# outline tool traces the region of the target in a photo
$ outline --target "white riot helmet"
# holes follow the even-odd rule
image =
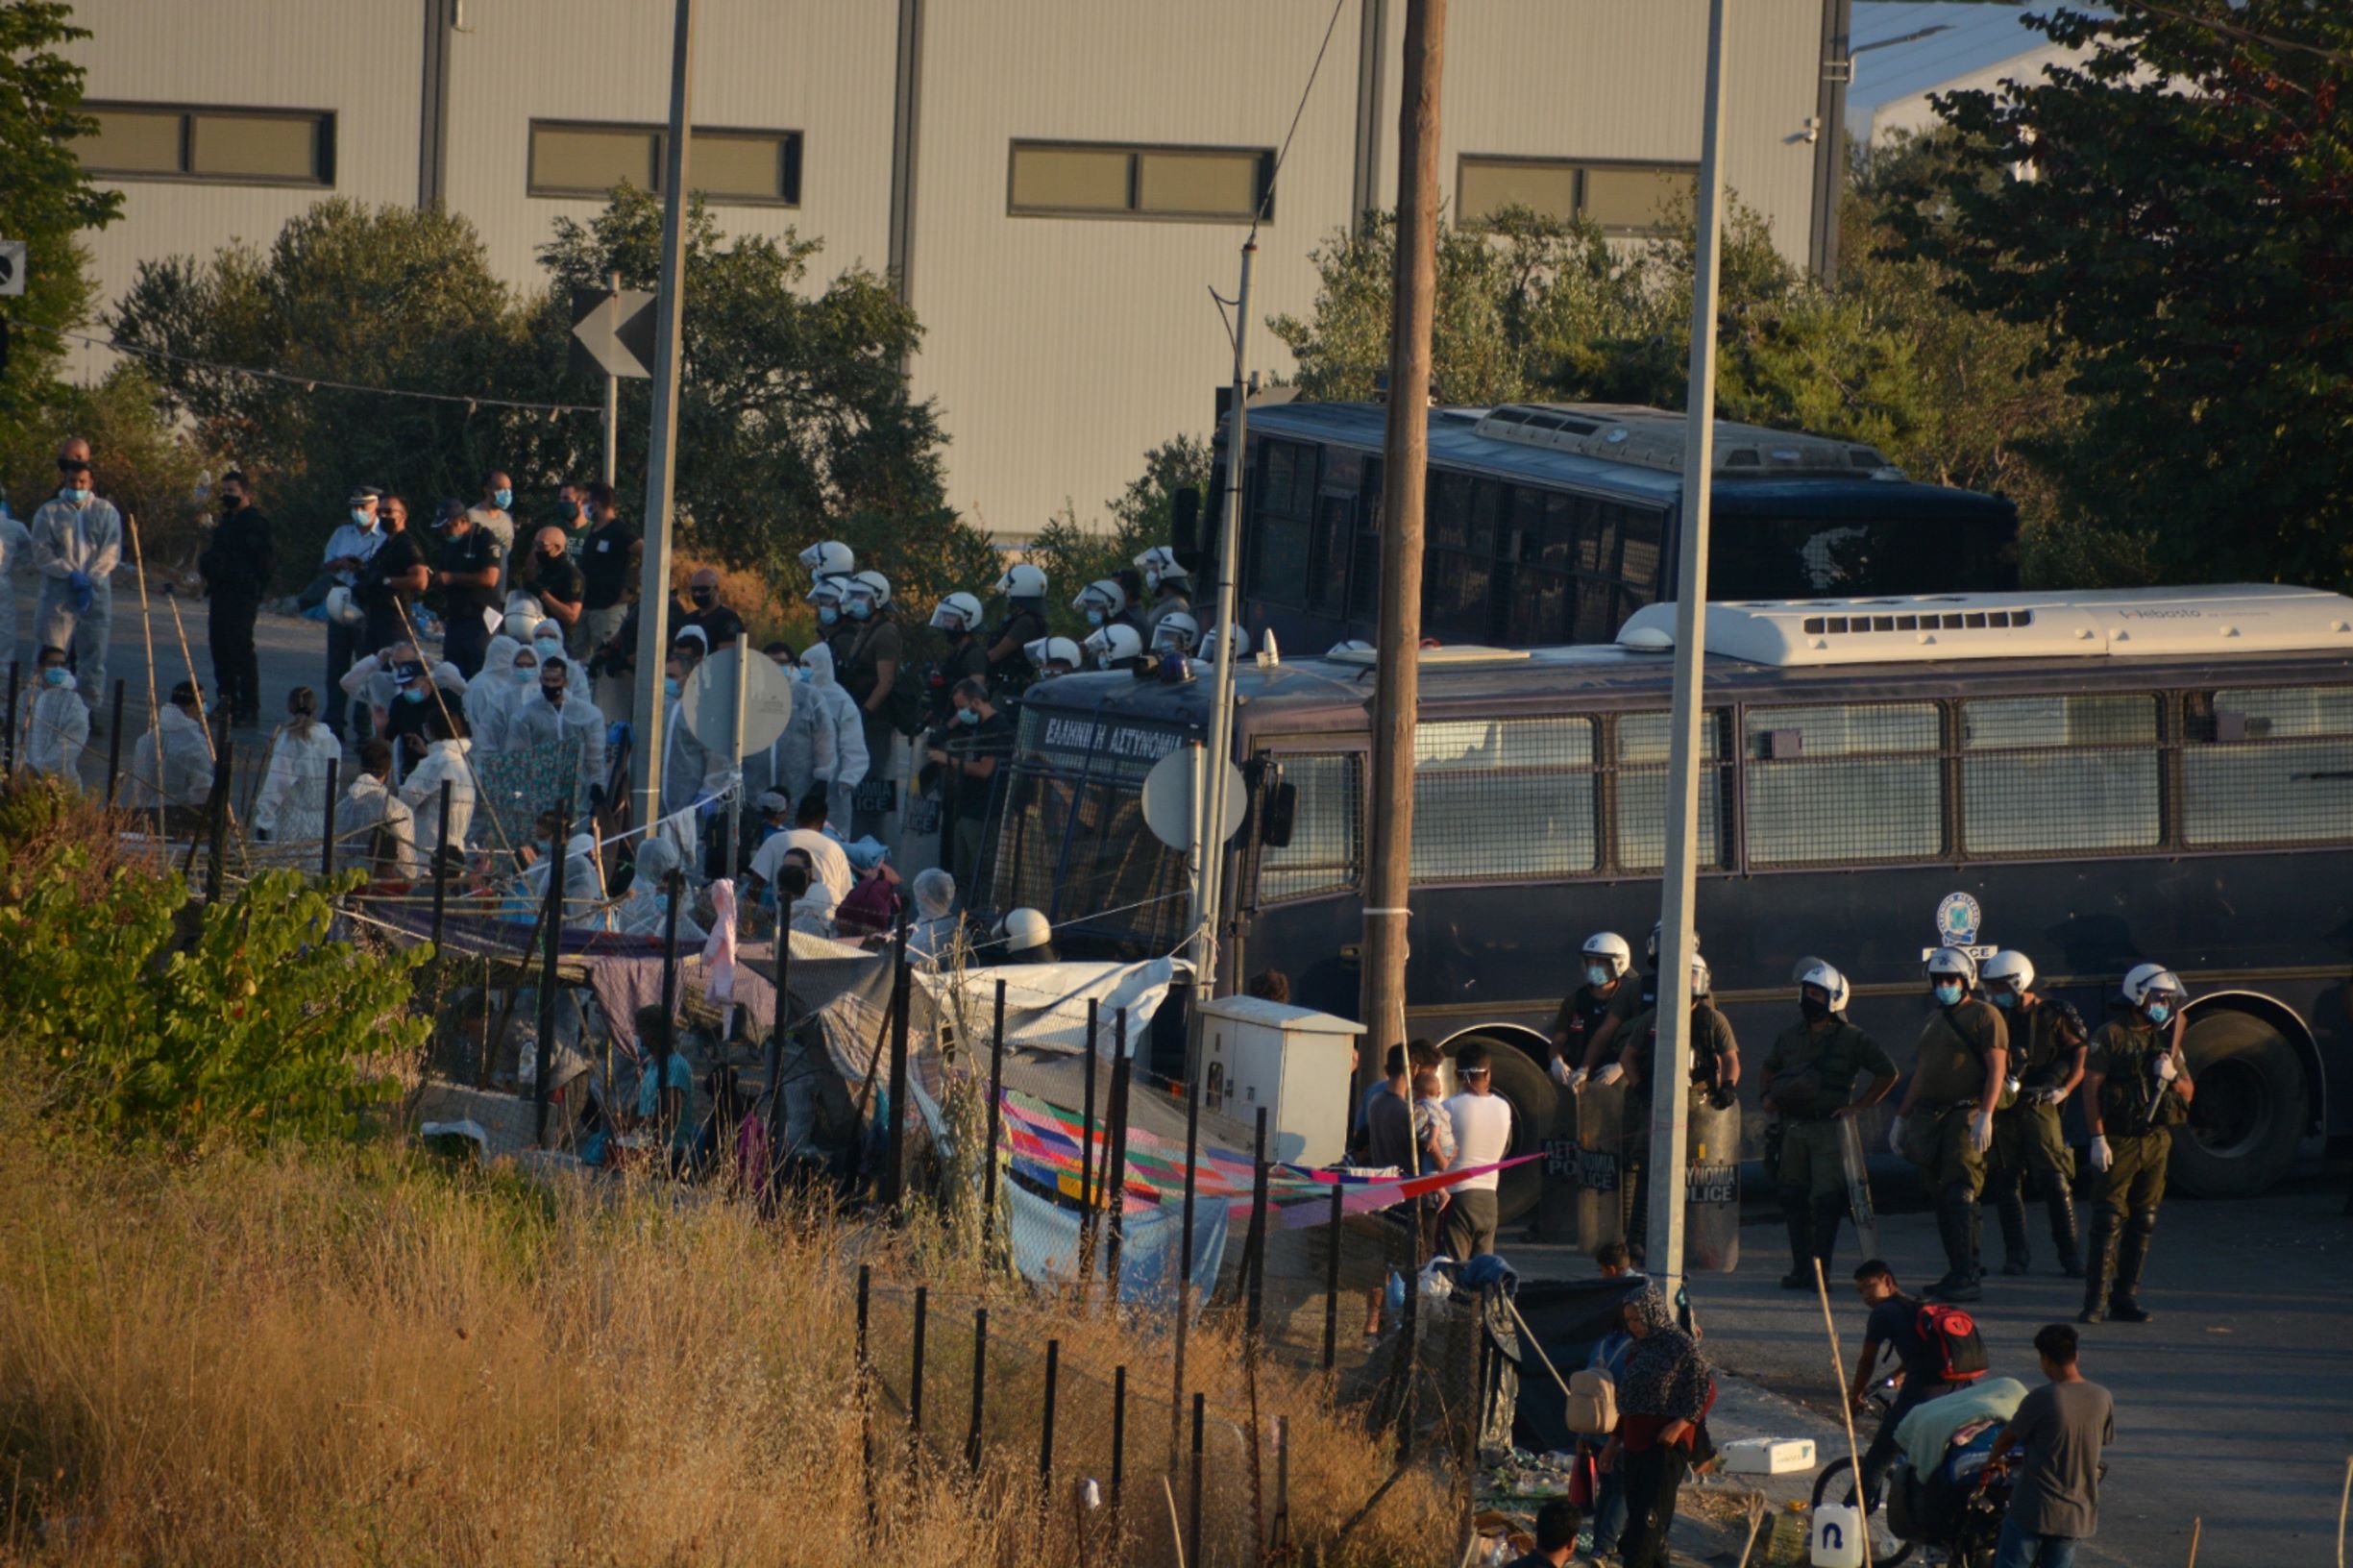
[[[1144,650],[1141,635],[1133,627],[1125,624],[1115,623],[1104,626],[1090,636],[1082,646],[1085,651],[1093,655],[1098,668],[1108,669],[1141,656]]]
[[[1588,960],[1598,960],[1606,967],[1613,978],[1624,975],[1631,966],[1631,948],[1624,938],[1615,932],[1604,931],[1591,934],[1582,944],[1581,953]]]
[[[995,585],[994,592],[1010,600],[1043,598],[1048,590],[1048,580],[1042,569],[1028,563],[1019,563],[1008,568]]]
[[[1051,925],[1042,913],[1034,908],[1021,907],[1011,910],[1000,920],[994,929],[994,936],[1003,943],[1006,953],[1010,955],[1028,951],[1047,944],[1051,939]]]
[[[1660,949],[1663,937],[1663,919],[1654,921],[1646,945],[1646,955],[1649,967],[1654,972],[1658,968],[1660,962]],[[1693,941],[1695,954],[1699,951],[1701,944],[1699,934],[1695,927]]]
[[[1066,672],[1079,669],[1083,661],[1080,648],[1076,642],[1066,637],[1051,636],[1025,644],[1024,654],[1033,666],[1042,672],[1047,672],[1050,665],[1059,662],[1066,666]]]
[[[827,576],[818,579],[812,588],[803,598],[806,602],[819,605],[832,604],[838,607],[843,598],[848,579],[841,576]]]
[[[1708,996],[1711,992],[1711,972],[1705,959],[1695,951],[1691,963],[1691,991],[1695,998]]]
[[[1091,613],[1091,624],[1100,625],[1126,608],[1126,592],[1115,579],[1106,578],[1091,582],[1071,600],[1072,607],[1083,613]]]
[[[2145,963],[2132,968],[2123,978],[2120,989],[2123,999],[2137,1009],[2144,1008],[2153,999],[2170,999],[2177,1004],[2186,993],[2183,985],[2176,974],[2158,964]]]
[[[1162,618],[1154,629],[1152,650],[1157,653],[1170,651],[1190,652],[1198,640],[1199,626],[1194,617],[1183,612],[1171,612]]]
[[[2018,992],[2030,991],[2037,975],[2034,967],[2028,956],[2016,950],[2004,949],[1990,957],[1978,971],[1984,981],[2004,983]]]
[[[863,595],[870,600],[873,607],[878,609],[890,603],[891,595],[888,579],[878,572],[868,570],[852,574],[843,584],[845,600]]]
[[[1357,652],[1369,653],[1375,651],[1374,645],[1367,641],[1360,639],[1348,639],[1333,646],[1327,652],[1326,657],[1336,657],[1344,653],[1353,653]]]
[[[1939,947],[1929,954],[1924,966],[1924,972],[1931,982],[1939,978],[1958,978],[1966,989],[1973,987],[1977,976],[1975,961],[1966,949],[1956,946],[1947,945]]]
[[[848,546],[837,540],[826,540],[805,549],[797,557],[800,564],[810,571],[814,579],[821,581],[829,577],[847,576],[856,570],[855,555]]]
[[[1168,546],[1153,546],[1134,558],[1133,565],[1144,575],[1147,584],[1155,586],[1162,580],[1189,581],[1189,573],[1177,559]]]
[[[945,595],[928,623],[931,627],[952,632],[968,632],[977,630],[982,625],[984,611],[979,598],[968,592],[959,591]]]
[[[1825,993],[1828,1011],[1833,1014],[1844,1014],[1851,994],[1849,983],[1840,970],[1826,961],[1814,959],[1802,966],[1796,977],[1802,992],[1808,988],[1818,989]]]
[[[348,587],[339,585],[330,590],[325,601],[326,618],[332,624],[347,626],[358,626],[365,623],[365,612],[355,601],[352,590]],[[527,630],[523,640],[527,640]]]
[[[1234,639],[1234,657],[1238,660],[1250,656],[1252,645],[1245,630],[1236,624],[1230,626]],[[1195,657],[1205,661],[1213,661],[1217,656],[1218,633],[1213,630],[1201,639]]]

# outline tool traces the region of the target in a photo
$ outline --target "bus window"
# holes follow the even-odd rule
[[[1316,449],[1303,444],[1267,439],[1260,448],[1257,505],[1251,514],[1250,548],[1251,593],[1255,598],[1293,607],[1303,606],[1309,574],[1311,520],[1314,494]]]
[[[1541,646],[1570,642],[1574,635],[1574,577],[1570,575],[1575,547],[1572,497],[1522,487],[1511,492],[1512,519],[1504,553],[1509,558],[1507,624],[1501,638],[1507,646]]]
[[[1665,819],[1671,735],[1671,715],[1659,712],[1622,715],[1615,721],[1615,834],[1617,869],[1630,870],[1654,870],[1664,866],[1666,836]],[[1699,820],[1700,864],[1709,868],[1722,867],[1724,861],[1725,779],[1722,711],[1712,711],[1702,727],[1703,762],[1711,766],[1702,780]]]
[[[1325,495],[1317,498],[1315,520],[1311,541],[1306,607],[1315,613],[1339,616],[1346,612],[1351,532],[1356,502],[1351,497]]]
[[[1663,519],[1661,514],[1633,508],[1624,508],[1618,624],[1659,597],[1660,544]]]
[[[1296,789],[1296,807],[1288,845],[1262,847],[1258,877],[1259,900],[1269,903],[1349,891],[1360,882],[1362,814],[1361,757],[1353,753],[1286,755],[1279,758],[1284,780]]]
[[[2184,842],[2194,847],[2353,841],[2353,686],[2217,690],[2208,704],[2196,700],[2183,755]]]
[[[1595,816],[1594,721],[1581,716],[1540,719],[1424,722],[1414,731],[1415,753],[1412,881],[1422,883],[1536,880],[1593,871],[1599,863]]]
[[[1937,859],[1943,856],[1940,713],[1932,701],[1787,708],[1751,708],[1746,711],[1747,800],[1746,831],[1749,863],[1758,867]]]
[[[1425,558],[1423,617],[1427,633],[1451,642],[1486,642],[1492,635],[1495,486],[1463,474],[1433,469],[1429,475],[1427,549]]]
[[[1962,783],[1965,852],[1973,856],[2156,847],[2162,841],[2158,705],[2155,696],[2082,695],[1973,700],[1964,704]]]
[[[1349,574],[1347,614],[1352,621],[1370,622],[1377,619],[1381,554],[1382,500],[1382,464],[1375,458],[1364,462],[1364,475],[1356,516],[1356,529]]]
[[[1973,590],[2007,590],[2018,585],[2013,526],[2007,519],[1939,524],[1913,519],[1722,518],[1711,535],[1708,573],[1711,597],[1751,599],[1875,596],[1883,594],[1933,592],[1938,584]]]

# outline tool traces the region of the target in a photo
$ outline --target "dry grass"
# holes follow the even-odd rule
[[[976,1283],[935,1257],[876,1256],[876,1281],[928,1278],[936,1285],[926,1417],[931,1455],[910,1463],[904,1423],[906,1289],[877,1286],[872,1340],[883,1385],[873,1416],[880,1545],[870,1545],[852,1333],[857,1237],[830,1224],[763,1225],[742,1208],[664,1190],[548,1192],[422,1164],[385,1149],[335,1157],[290,1154],[170,1166],[43,1147],[19,1116],[0,1109],[0,1559],[106,1563],[689,1562],[1003,1564],[1081,1560],[1068,1492],[1085,1474],[1109,1480],[1107,1394],[1115,1363],[1131,1366],[1124,1551],[1096,1538],[1089,1561],[1169,1562],[1165,1502],[1168,1361],[1163,1341],[1024,1294],[992,1300],[989,1463],[976,1483],[963,1467]],[[1270,1369],[1262,1379],[1261,1410],[1290,1417],[1292,1540],[1325,1542],[1387,1473],[1387,1455],[1308,1382]],[[1196,1336],[1190,1382],[1211,1396],[1209,1549],[1191,1563],[1245,1563],[1251,1505],[1238,1433],[1247,1405],[1232,1341]],[[1331,1561],[1372,1564],[1450,1560],[1456,1513],[1442,1480],[1417,1474],[1396,1487]],[[1041,1348],[1049,1335],[1064,1343],[1055,1507],[1042,1534],[1036,1476]]]

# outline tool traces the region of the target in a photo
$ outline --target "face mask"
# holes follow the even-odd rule
[[[1611,978],[1610,971],[1603,966],[1589,965],[1586,968],[1587,983],[1597,989],[1607,985]]]
[[[550,704],[560,707],[564,701],[565,688],[542,686],[542,695]]]
[[[374,514],[362,508],[355,508],[350,511],[352,524],[364,529],[372,529],[377,522]]]
[[[1989,998],[1996,1007],[2007,1011],[2015,1008],[2017,1004],[2017,997],[2015,993],[2007,992],[1993,992]]]
[[[225,513],[233,513],[241,507],[243,502],[241,498],[231,496],[223,496],[220,500],[220,509]]]
[[[411,687],[404,690],[403,694],[404,699],[412,703],[421,703],[426,700],[427,695],[426,691],[420,687]]]
[[[838,611],[833,605],[820,605],[818,612],[818,619],[821,625],[828,626],[835,625],[838,620]]]
[[[49,687],[63,687],[68,677],[68,673],[62,666],[45,668],[41,674],[42,684]]]
[[[814,672],[806,667],[796,667],[793,671],[793,677],[798,684],[812,684],[814,679]]]
[[[1100,626],[1104,624],[1105,616],[1101,610],[1090,608],[1086,613],[1088,622],[1091,626]]]
[[[535,680],[537,672],[536,665],[518,665],[512,668],[510,674],[514,681],[519,684],[527,683]]]
[[[873,611],[870,601],[862,599],[849,601],[846,607],[848,613],[853,619],[863,621],[869,619]]]
[[[699,608],[708,608],[715,600],[715,590],[707,587],[698,587],[690,590],[690,599]]]
[[[1113,662],[1108,652],[1096,655],[1095,666],[1097,670],[1108,672],[1113,668]]]
[[[554,656],[560,656],[562,649],[561,641],[551,639],[535,639],[537,650],[542,661]]]
[[[63,499],[76,505],[86,504],[91,498],[93,493],[88,487],[67,487],[62,492]]]
[[[680,683],[676,677],[665,677],[664,688],[666,698],[674,701],[680,696]]]
[[[1147,588],[1155,590],[1159,587],[1162,579],[1159,572],[1153,571],[1144,573],[1144,582]]]
[[[1962,988],[1958,982],[1940,981],[1933,984],[1933,993],[1939,1005],[1948,1007],[1955,1005],[1962,999]]]
[[[511,505],[513,498],[511,490],[502,488],[493,492],[493,500],[496,505],[502,510],[505,509]]]
[[[537,856],[543,861],[549,857],[551,849],[551,844],[550,840],[544,839],[534,839],[531,845]]]
[[[976,709],[966,708],[958,710],[955,716],[955,722],[961,724],[969,725],[976,725],[980,721],[980,716]]]
[[[1809,1023],[1819,1022],[1829,1015],[1828,1003],[1816,998],[1804,997],[1799,1002],[1802,1018]]]
[[[577,502],[570,501],[561,501],[558,504],[559,516],[569,523],[578,518],[580,514],[580,508]]]
[[[2150,1002],[2145,1009],[2146,1015],[2152,1024],[2161,1026],[2167,1024],[2172,1016],[2173,1010],[2169,1004],[2162,1002]]]

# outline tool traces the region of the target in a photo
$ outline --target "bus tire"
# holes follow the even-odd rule
[[[1541,1153],[1556,1109],[1556,1088],[1546,1072],[1524,1049],[1508,1041],[1483,1035],[1466,1035],[1452,1043],[1455,1050],[1474,1041],[1487,1048],[1491,1059],[1490,1090],[1511,1105],[1512,1136],[1507,1158]],[[1509,1224],[1530,1215],[1539,1204],[1543,1179],[1543,1162],[1530,1161],[1502,1171],[1497,1189],[1498,1225]]]
[[[2183,1049],[2196,1089],[2189,1121],[2175,1130],[2168,1182],[2181,1191],[2200,1197],[2248,1197],[2268,1189],[2288,1173],[2309,1117],[2307,1084],[2296,1051],[2273,1024],[2250,1013],[2222,1009],[2203,1013],[2190,1021]]]

